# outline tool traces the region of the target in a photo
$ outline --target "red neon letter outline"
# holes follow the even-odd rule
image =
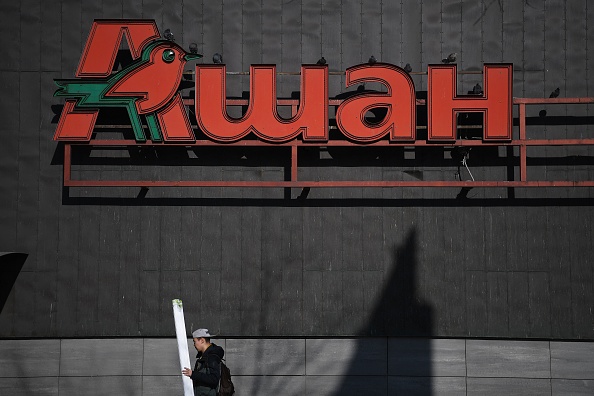
[[[276,100],[276,65],[250,65],[250,99],[246,114],[240,119],[234,119],[228,116],[226,108],[226,67],[222,65],[196,65],[196,93],[195,110],[198,124],[202,131],[215,141],[229,142],[239,140],[252,132],[265,141],[276,142],[284,142],[295,138],[302,133],[304,141],[326,141],[328,137],[328,66],[306,65],[301,66],[301,97],[298,113],[289,120],[283,119],[278,115]]]

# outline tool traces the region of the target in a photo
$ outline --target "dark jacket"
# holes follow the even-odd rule
[[[224,354],[223,348],[211,342],[211,345],[202,353],[198,352],[196,362],[191,377],[190,377],[193,381],[195,396],[215,396],[217,387],[220,379],[220,364]]]

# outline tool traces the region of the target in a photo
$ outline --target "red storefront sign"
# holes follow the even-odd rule
[[[161,38],[154,20],[96,20],[93,24],[74,79],[57,80],[56,96],[65,98],[65,104],[53,139],[65,142],[64,184],[68,186],[250,186],[258,187],[445,186],[525,187],[532,186],[593,186],[592,181],[528,181],[526,174],[528,146],[594,144],[594,139],[562,139],[550,140],[526,138],[526,105],[549,103],[594,103],[594,98],[512,99],[513,68],[511,64],[484,64],[482,75],[483,93],[470,95],[458,95],[456,64],[428,65],[427,100],[417,99],[414,83],[409,74],[400,67],[385,63],[361,64],[348,68],[345,73],[346,88],[367,83],[381,83],[387,92],[358,92],[343,100],[328,98],[329,73],[327,65],[301,65],[300,99],[278,99],[276,92],[276,65],[251,65],[250,70],[250,95],[248,100],[232,100],[226,97],[226,65],[198,64],[195,68],[195,99],[183,98],[179,89],[188,62],[200,58],[198,54],[188,53],[175,42]],[[71,148],[77,145],[100,147],[184,146],[240,145],[291,146],[291,180],[273,182],[185,181],[141,181],[71,180]],[[297,160],[298,148],[317,146],[434,146],[447,148],[469,146],[519,146],[520,180],[474,181],[298,181]],[[101,108],[126,108],[135,140],[100,140],[93,136],[98,114]],[[465,140],[458,137],[458,115],[479,112],[482,116],[482,134],[479,140]],[[133,61],[121,70],[113,71],[118,49],[125,36]],[[329,106],[336,106],[336,127],[345,138],[329,139]],[[512,126],[512,105],[519,105],[519,137],[514,140]],[[248,106],[241,118],[231,118],[226,110],[229,104]],[[365,114],[380,107],[386,113],[379,122],[368,122]],[[417,107],[427,105],[427,125],[417,126]],[[292,118],[280,118],[277,108],[280,104],[292,107]],[[191,123],[187,106],[193,106],[197,124],[195,130]],[[426,139],[417,139],[418,128],[427,130]],[[207,138],[195,138],[198,130]]]
[[[138,142],[147,140],[142,127],[142,116],[146,119],[151,140],[194,142],[195,138],[178,88],[187,61],[197,59],[199,55],[189,54],[172,41],[160,39],[154,21],[94,21],[76,74],[77,79],[55,81],[59,87],[55,96],[67,97],[65,106],[54,139],[68,141],[90,141],[99,107],[122,107],[127,109]],[[246,114],[238,120],[228,116],[226,108],[226,67],[222,65],[197,65],[195,69],[195,113],[199,128],[214,141],[231,142],[240,140],[252,133],[265,142],[285,142],[300,138],[304,143],[328,141],[328,65],[303,65],[301,69],[301,94],[297,113],[291,119],[282,119],[277,112],[276,65],[251,65],[250,70],[250,99]],[[339,105],[336,114],[338,129],[350,140],[357,143],[369,143],[386,137],[395,142],[416,140],[416,98],[414,84],[409,74],[398,66],[382,63],[356,65],[346,70],[346,87],[373,82],[384,84],[388,92],[362,93],[349,98]],[[482,112],[485,121],[484,140],[510,140],[512,136],[512,66],[508,64],[485,64],[484,68],[483,95],[457,95],[456,65],[429,65],[428,70],[428,141],[456,140],[456,115],[460,112]],[[128,42],[134,63],[114,74],[112,69],[117,51],[124,35]],[[365,113],[377,107],[388,109],[385,118],[377,124],[366,123]]]

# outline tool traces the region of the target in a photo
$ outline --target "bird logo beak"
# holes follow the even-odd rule
[[[194,60],[202,58],[202,55],[198,54],[190,53],[186,53],[186,55],[184,57],[185,60],[188,61]]]

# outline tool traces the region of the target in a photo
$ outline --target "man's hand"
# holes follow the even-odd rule
[[[192,374],[192,370],[186,367],[184,367],[183,371],[182,369],[182,374],[188,376],[189,378]]]

